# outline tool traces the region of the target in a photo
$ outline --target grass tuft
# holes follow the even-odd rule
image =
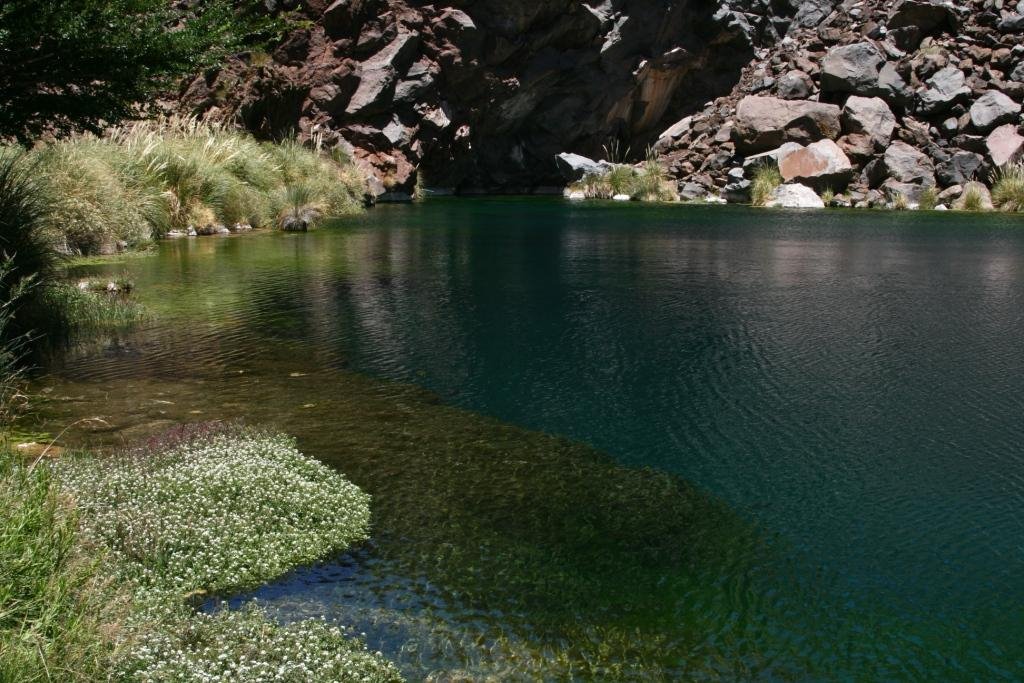
[[[992,196],[993,204],[999,209],[1005,211],[1024,211],[1024,163],[1017,163],[1003,166],[995,172],[992,190]]]
[[[938,204],[938,193],[935,187],[928,187],[923,190],[919,199],[918,208],[921,210],[926,210],[930,211],[935,209]]]
[[[87,255],[112,252],[123,246],[139,246],[172,230],[222,225],[247,224],[256,227],[272,227],[290,207],[286,189],[301,184],[311,196],[309,214],[316,218],[354,213],[360,209],[365,186],[363,176],[343,153],[327,153],[318,138],[308,147],[291,140],[278,144],[261,142],[242,132],[192,119],[166,119],[136,123],[116,130],[102,138],[85,135],[47,145],[32,153],[41,180],[39,189],[49,198],[45,233],[51,242],[65,253]]]
[[[964,193],[962,201],[963,210],[975,212],[981,211],[985,208],[983,204],[984,199],[980,191],[975,187],[969,186]]]
[[[751,187],[751,203],[755,206],[764,206],[770,199],[775,190],[782,184],[783,179],[777,167],[771,164],[764,164],[757,168],[754,174]]]

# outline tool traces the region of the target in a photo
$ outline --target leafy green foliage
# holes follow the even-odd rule
[[[209,66],[253,41],[273,36],[282,24],[258,10],[259,3],[247,0],[240,9],[230,0],[210,0],[189,4],[188,10],[166,0],[63,0],[57,3],[34,0],[5,0],[0,6],[0,78],[0,137],[16,137],[27,142],[48,129],[61,134],[83,129],[94,130],[138,115],[138,103],[144,103],[179,78]]]

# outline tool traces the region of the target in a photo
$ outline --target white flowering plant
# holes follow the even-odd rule
[[[378,653],[371,653],[337,626],[313,619],[285,626],[273,623],[258,608],[202,614],[188,604],[198,596],[225,595],[257,586],[303,564],[312,563],[367,537],[370,519],[369,496],[336,471],[300,453],[291,437],[253,429],[207,425],[179,429],[128,453],[67,459],[55,465],[59,478],[78,506],[83,536],[106,553],[113,574],[133,588],[135,608],[123,635],[124,647],[116,679],[146,681],[400,681],[397,670]]]

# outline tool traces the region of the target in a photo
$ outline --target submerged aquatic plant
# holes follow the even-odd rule
[[[341,681],[346,680],[397,681],[397,671],[377,653],[371,653],[339,629],[320,620],[277,626],[256,609],[238,613],[196,614],[186,601],[199,595],[222,595],[259,585],[301,564],[311,563],[368,536],[369,497],[335,471],[301,454],[289,437],[235,427],[213,426],[174,434],[128,453],[107,457],[83,457],[60,462],[55,468],[61,482],[78,503],[84,537],[109,553],[110,572],[134,589],[133,610],[126,627],[125,652],[117,664],[117,678],[138,680],[254,681],[297,680]]]

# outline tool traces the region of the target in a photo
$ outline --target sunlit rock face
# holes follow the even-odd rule
[[[786,22],[758,3],[691,0],[458,0],[429,4],[412,0],[307,0],[299,8],[310,21],[308,27],[292,32],[272,54],[243,55],[218,72],[203,75],[183,86],[182,105],[187,111],[214,118],[238,117],[252,132],[269,137],[295,132],[304,138],[322,134],[327,143],[345,146],[380,182],[380,191],[411,192],[419,170],[426,185],[467,189],[523,190],[562,183],[553,156],[566,150],[600,158],[606,145],[639,154],[670,124],[735,86],[742,66],[753,58],[756,44],[778,40]],[[288,9],[287,3],[269,3],[276,10]]]

